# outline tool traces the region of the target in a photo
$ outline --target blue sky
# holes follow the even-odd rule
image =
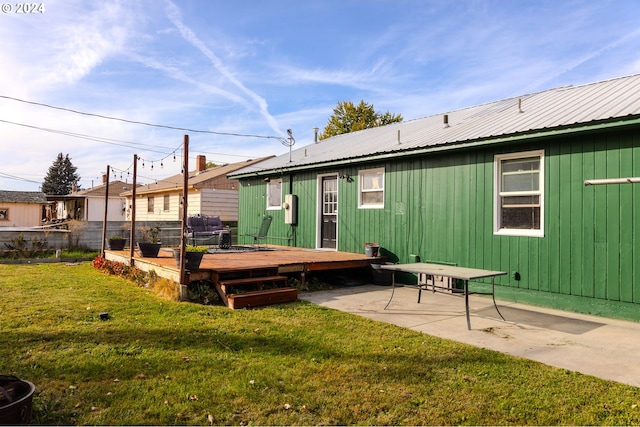
[[[308,1],[292,0],[143,0],[115,1],[45,0],[43,13],[16,13],[18,3],[7,3],[11,10],[0,13],[0,189],[37,191],[58,153],[69,154],[85,189],[99,184],[108,164],[116,171],[116,178],[130,167],[135,153],[145,160],[145,169],[139,169],[141,182],[151,182],[180,172],[182,135],[190,134],[190,155],[205,154],[210,161],[225,163],[288,152],[278,139],[232,136],[228,134],[286,137],[286,129],[292,129],[297,148],[313,142],[313,127],[324,128],[338,101],[371,102],[377,111],[403,114],[405,121],[559,86],[576,85],[640,73],[640,2],[636,0],[485,0],[323,0]],[[33,103],[146,123],[212,132],[198,133],[129,123],[42,106]]]

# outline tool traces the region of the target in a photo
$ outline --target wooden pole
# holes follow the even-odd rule
[[[182,213],[181,232],[180,255],[180,266],[179,270],[180,284],[179,282],[181,299],[186,299],[189,281],[187,277],[185,266],[186,238],[186,226],[188,207],[188,186],[189,170],[188,172],[189,164],[188,160],[189,136],[184,134],[183,161],[183,180]]]
[[[105,195],[105,203],[104,216],[102,234],[101,257],[105,258],[105,253],[106,233],[107,229],[108,209],[109,189],[109,185],[110,167],[111,166],[107,165],[106,172]]]
[[[130,247],[129,260],[130,266],[134,266],[134,258],[135,236],[136,210],[136,200],[137,178],[137,161],[138,157],[137,154],[134,154],[133,163],[133,177],[131,217],[130,243]]]

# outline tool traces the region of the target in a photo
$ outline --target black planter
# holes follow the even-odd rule
[[[189,270],[194,270],[199,268],[201,261],[203,257],[204,253],[200,252],[186,252],[185,261],[185,268]],[[177,267],[180,268],[180,250],[174,250],[174,255]]]
[[[127,239],[109,239],[108,241],[109,249],[112,250],[123,250],[126,244]]]
[[[16,425],[31,424],[32,408],[32,398],[35,391],[35,387],[31,382],[20,380],[12,376],[0,375],[0,385],[12,398],[11,402],[4,401],[0,405],[0,424],[5,425]]]
[[[156,258],[162,245],[159,243],[137,242],[138,249],[141,256],[147,258]]]

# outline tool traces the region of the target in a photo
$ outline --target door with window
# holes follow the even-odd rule
[[[322,176],[320,179],[320,213],[319,218],[320,222],[319,226],[320,232],[320,248],[337,249],[337,224],[338,206],[337,175],[330,176]]]

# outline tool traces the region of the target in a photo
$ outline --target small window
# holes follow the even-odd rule
[[[0,221],[9,220],[9,214],[8,216],[9,209],[7,208],[0,208]]]
[[[164,195],[164,197],[163,210],[166,212],[170,210],[170,195]]]
[[[496,200],[494,215],[495,221],[495,234],[534,236],[540,237],[544,236],[543,221],[543,151],[530,152],[495,156]]]
[[[384,208],[384,171],[383,167],[378,169],[364,170],[359,172],[359,208]]]
[[[153,212],[154,214],[154,197],[148,197],[147,200],[148,203],[147,208],[147,212],[152,214]]]
[[[267,184],[267,192],[266,196],[267,200],[267,204],[266,209],[271,210],[276,210],[282,208],[282,179],[271,179]]]

